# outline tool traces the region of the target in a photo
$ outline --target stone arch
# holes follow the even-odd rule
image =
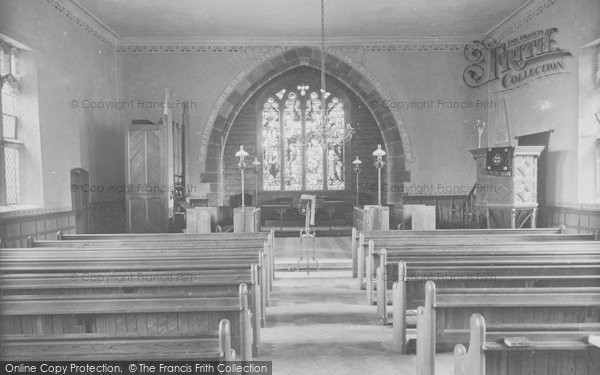
[[[200,165],[204,167],[203,181],[217,185],[213,191],[218,190],[219,176],[219,160],[222,150],[221,145],[239,112],[250,98],[271,80],[291,70],[301,66],[309,66],[320,70],[320,49],[311,47],[276,47],[248,66],[230,83],[214,105],[204,129],[200,149]],[[381,105],[385,100],[394,100],[384,90],[379,82],[363,67],[337,50],[327,49],[325,59],[325,68],[327,75],[334,77],[366,104],[375,120],[384,140],[386,150],[390,156],[386,166],[387,180],[395,185],[409,180],[409,174],[406,170],[405,161],[412,160],[411,150],[404,123],[398,112],[390,110],[389,106]],[[388,201],[398,201],[398,189],[389,189],[388,194]]]

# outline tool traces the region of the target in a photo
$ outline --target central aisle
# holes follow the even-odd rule
[[[365,292],[358,289],[356,279],[351,278],[350,270],[311,272],[309,277],[305,272],[277,272],[268,315],[267,327],[262,330],[261,354],[257,360],[273,360],[273,374],[278,375],[309,374],[346,375],[350,374],[407,375],[415,374],[415,355],[402,356],[392,350],[391,343],[391,326],[380,326],[376,318],[375,307],[366,304]],[[441,375],[451,374],[452,358],[450,354],[438,354],[438,368],[436,374]]]

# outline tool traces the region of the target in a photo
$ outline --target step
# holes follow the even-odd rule
[[[317,270],[317,263],[319,270],[352,270],[352,259],[318,259],[318,257],[316,262],[311,259],[309,262],[310,270]],[[299,266],[300,267],[299,271],[306,270],[306,261],[305,257],[302,261],[298,262],[298,258],[284,258],[275,260],[275,271],[297,271]]]

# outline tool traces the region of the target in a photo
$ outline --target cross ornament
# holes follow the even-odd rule
[[[309,86],[301,83],[297,88],[300,92],[301,96],[304,96],[306,94],[306,90],[310,89],[309,88]]]

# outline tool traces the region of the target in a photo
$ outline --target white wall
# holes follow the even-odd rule
[[[76,108],[71,108],[71,101],[93,100],[117,100],[119,96],[116,53],[44,1],[1,0],[0,5],[0,33],[33,49],[31,56],[36,66],[37,86],[26,90],[37,91],[39,110],[39,118],[26,118],[29,122],[39,121],[41,156],[41,179],[25,180],[28,190],[43,191],[43,198],[35,202],[49,208],[70,207],[69,170],[80,166],[90,171],[91,183],[108,184],[123,184],[123,131],[118,112]],[[113,200],[119,197],[102,194],[93,196],[93,200]],[[26,144],[28,148],[35,149],[35,145]]]
[[[539,79],[520,88],[502,93],[495,93],[500,87],[493,84],[489,87],[490,99],[495,101],[506,100],[509,127],[513,136],[535,133],[553,129],[555,133],[551,134],[548,158],[548,173],[546,183],[548,205],[565,206],[577,206],[590,202],[593,184],[589,177],[594,160],[592,154],[593,146],[587,131],[585,136],[580,137],[580,127],[588,127],[593,118],[589,113],[582,113],[582,123],[579,118],[580,102],[579,94],[580,80],[579,68],[581,56],[581,47],[600,38],[600,0],[559,0],[528,22],[519,22],[526,13],[516,14],[511,21],[494,32],[492,36],[504,33],[516,24],[521,26],[506,35],[505,40],[538,30],[556,26],[559,30],[555,37],[559,47],[571,52],[572,56],[563,58],[568,74]],[[490,141],[495,133],[495,127],[505,127],[503,118],[498,118],[495,124],[492,120],[490,132]],[[534,3],[537,7],[544,2],[539,1]]]

